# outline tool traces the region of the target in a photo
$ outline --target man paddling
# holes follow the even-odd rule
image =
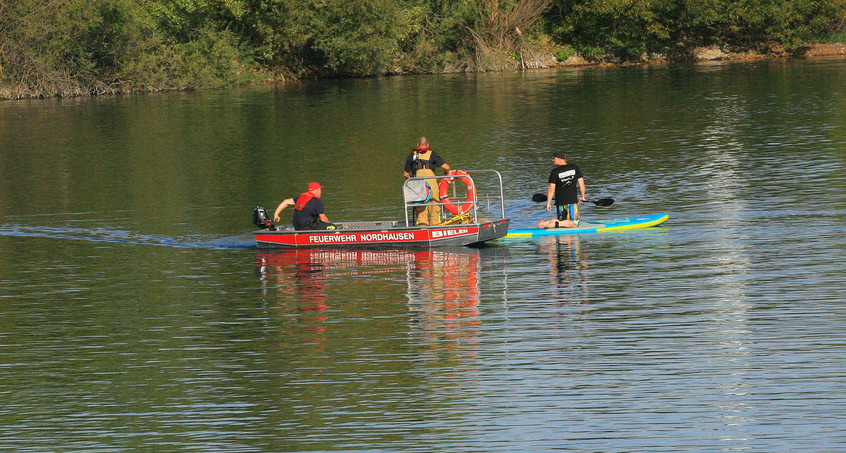
[[[549,175],[546,208],[547,212],[551,212],[553,199],[555,200],[557,219],[539,221],[538,228],[573,228],[578,226],[579,220],[579,213],[578,204],[586,201],[585,195],[586,191],[584,179],[580,170],[576,165],[567,163],[565,154],[561,151],[553,153],[553,163],[555,167]],[[577,186],[581,196],[577,191]]]
[[[311,182],[308,187],[308,191],[303,193],[297,197],[285,199],[276,209],[274,215],[274,221],[280,222],[280,212],[289,206],[294,206],[293,225],[295,230],[335,230],[335,225],[331,224],[324,212],[324,205],[320,199],[323,186],[316,182]]]

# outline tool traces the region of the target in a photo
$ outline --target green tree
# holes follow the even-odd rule
[[[324,71],[336,74],[359,75],[381,74],[389,70],[393,59],[399,51],[403,41],[409,38],[417,26],[415,14],[419,11],[410,2],[391,0],[326,0],[316,1],[294,0],[294,15],[291,26],[298,32],[296,40],[303,61],[316,65]]]
[[[547,30],[559,42],[573,45],[582,55],[599,60],[608,58],[630,60],[658,54],[689,51],[695,46],[718,45],[747,49],[764,48],[776,45],[795,48],[820,37],[843,29],[846,18],[846,0],[570,0],[555,0],[546,17]]]
[[[548,16],[548,29],[557,41],[573,45],[584,57],[598,59],[636,59],[663,50],[671,37],[672,31],[668,24],[672,12],[678,8],[674,0],[556,0]]]
[[[52,0],[44,2],[6,2],[0,8],[0,62],[3,86],[12,86],[35,95],[67,95],[114,92],[113,86],[120,78],[121,56],[144,46],[144,37],[148,35],[143,24],[134,15],[137,11],[132,0],[100,0],[94,4],[83,0]]]

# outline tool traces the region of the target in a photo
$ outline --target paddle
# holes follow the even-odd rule
[[[587,203],[591,203],[597,206],[603,207],[612,205],[614,203],[614,199],[610,198],[604,198],[594,201],[586,200]],[[532,202],[546,202],[548,198],[545,194],[535,193],[532,197]]]

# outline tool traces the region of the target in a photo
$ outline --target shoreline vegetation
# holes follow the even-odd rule
[[[546,0],[47,0],[36,2],[0,2],[0,100],[210,89],[305,79],[498,71],[587,66],[846,55],[846,0]]]

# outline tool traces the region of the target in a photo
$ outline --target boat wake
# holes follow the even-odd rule
[[[124,230],[101,228],[74,228],[50,226],[39,226],[8,224],[0,224],[0,236],[6,236],[36,238],[45,238],[63,240],[71,240],[159,246],[182,248],[231,249],[257,248],[252,236],[248,234],[236,236],[215,238],[211,239],[207,236],[178,238],[159,235],[147,235]]]

